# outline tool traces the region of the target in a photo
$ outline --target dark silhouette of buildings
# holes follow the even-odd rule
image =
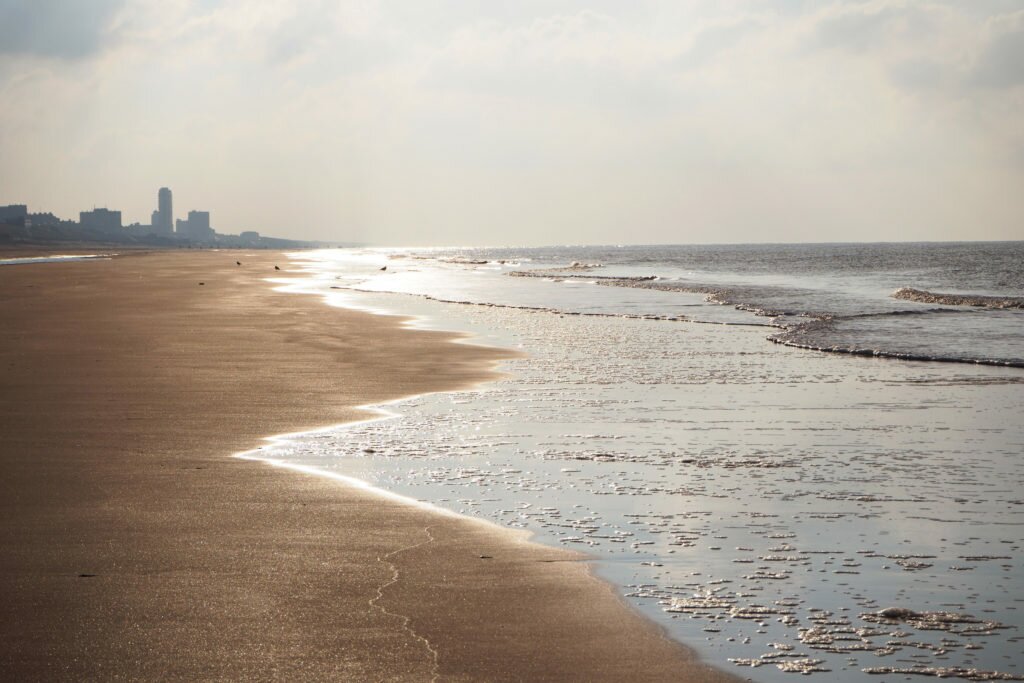
[[[30,213],[29,216],[32,226],[39,227],[49,227],[58,226],[71,227],[76,225],[74,221],[62,219],[51,212],[41,212],[37,213]]]
[[[0,224],[27,227],[31,225],[27,209],[27,205],[9,205],[7,206],[0,206]]]
[[[210,213],[207,211],[195,211],[193,210],[188,212],[188,217],[185,221],[179,219],[176,223],[176,233],[177,237],[200,242],[209,242],[214,240],[215,236],[215,232],[210,226]]]
[[[172,192],[168,187],[159,188],[158,195],[158,208],[152,213],[151,224],[153,234],[169,237],[173,235],[174,231],[173,204]]]
[[[29,213],[27,205],[0,206],[0,245],[18,245],[99,243],[191,247],[264,248],[286,249],[319,246],[324,244],[261,236],[257,231],[246,231],[238,235],[217,234],[210,226],[210,211],[189,211],[187,219],[173,222],[172,192],[168,187],[158,190],[158,209],[152,212],[152,225],[134,223],[125,227],[122,222],[122,212],[103,208],[80,212],[80,222],[62,219],[49,212]]]
[[[120,233],[122,230],[122,221],[121,212],[102,208],[98,208],[91,211],[80,212],[80,224],[82,228],[98,230],[103,232],[114,233]]]

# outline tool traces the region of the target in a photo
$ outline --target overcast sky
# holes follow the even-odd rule
[[[799,0],[407,0],[0,0],[0,204],[21,203],[68,218],[95,205],[123,210],[125,222],[148,223],[159,186],[172,187],[177,217],[192,209],[209,210],[220,233],[254,229],[275,236],[410,245],[1024,239],[1024,4],[1018,0],[807,2]]]

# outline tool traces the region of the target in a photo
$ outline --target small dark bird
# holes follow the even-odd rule
[[[387,266],[384,266],[380,268],[380,271],[385,271],[387,270]]]
[[[280,269],[276,264],[274,267],[275,270],[279,271]]]
[[[240,261],[236,261],[236,265],[239,266],[241,266],[242,265]]]
[[[206,285],[204,284],[206,283],[202,282],[197,283],[201,286]]]

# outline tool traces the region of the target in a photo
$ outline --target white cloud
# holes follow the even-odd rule
[[[527,0],[498,7],[464,0],[433,3],[303,0],[130,0],[100,21],[108,47],[69,61],[31,53],[0,57],[0,171],[1,203],[21,201],[69,215],[95,201],[118,204],[131,219],[147,220],[156,187],[171,184],[181,208],[209,208],[219,229],[398,242],[495,242],[513,234],[523,241],[624,241],[671,241],[891,238],[885,215],[898,216],[909,235],[924,239],[975,236],[980,222],[993,238],[1013,234],[1024,206],[1016,193],[996,209],[993,193],[1022,180],[1021,12],[949,2],[841,2],[808,11],[793,2],[592,2]]]
[[[125,0],[93,0],[88,3],[72,0],[0,0],[0,59],[5,55],[27,55],[65,59],[77,59],[94,54],[106,47],[111,39],[110,24]]]
[[[995,88],[1018,87],[1024,85],[1024,10],[1011,14],[995,17],[987,23],[984,41],[971,68],[970,79],[972,83],[985,87]]]

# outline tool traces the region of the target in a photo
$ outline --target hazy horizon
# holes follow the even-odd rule
[[[160,186],[173,189],[175,216],[207,209],[218,232],[254,231],[286,238],[402,245],[758,243],[1013,240],[1024,236],[1024,7],[1012,0],[981,3],[875,1],[816,3],[793,0],[736,0],[721,3],[530,0],[506,7],[461,0],[435,2],[216,0],[0,0],[0,204],[19,203],[69,219],[96,205],[122,210],[124,223],[148,223]]]

